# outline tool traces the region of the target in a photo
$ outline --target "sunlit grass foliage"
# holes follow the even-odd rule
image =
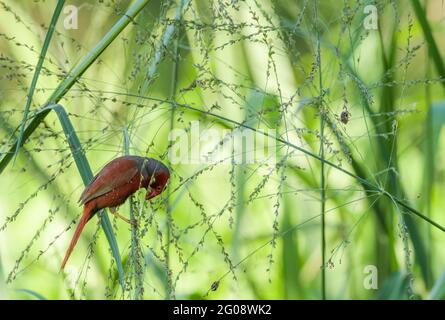
[[[445,239],[444,160],[442,127],[445,122],[445,70],[443,62],[445,6],[441,0],[339,0],[253,0],[239,1],[205,0],[65,1],[1,1],[0,11],[0,298],[51,299],[444,299],[445,259],[442,243]],[[88,223],[64,273],[58,269],[82,209],[76,204],[85,184],[110,160],[127,153],[156,158],[169,166],[172,175],[166,191],[152,201],[145,201],[143,191],[136,192],[118,211],[137,221],[137,227],[127,225],[104,211]],[[178,141],[171,132],[182,132],[189,146],[184,161],[173,161]],[[250,150],[247,141],[240,150],[232,146],[234,135],[253,135],[257,140]],[[254,161],[237,161],[260,153],[273,144],[273,153]]]

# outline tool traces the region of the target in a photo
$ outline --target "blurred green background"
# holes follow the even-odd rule
[[[445,298],[445,233],[425,219],[445,225],[443,192],[445,180],[442,127],[445,121],[445,71],[443,63],[445,3],[441,0],[329,1],[325,0],[207,1],[202,0],[140,1],[66,1],[56,24],[42,68],[36,66],[58,1],[0,1],[0,168],[0,294],[0,298],[31,299],[437,299]],[[94,217],[84,230],[64,273],[58,269],[82,209],[76,204],[84,186],[68,143],[73,138],[52,110],[31,134],[9,164],[4,158],[14,153],[30,88],[34,93],[25,125],[31,123],[61,83],[66,83],[86,57],[95,53],[108,31],[110,44],[80,75],[60,99],[82,147],[76,149],[85,155],[94,174],[110,160],[127,152],[162,160],[172,171],[168,190],[148,204],[142,190],[118,210],[123,216],[135,216],[140,227],[135,229],[110,215],[122,262],[124,289],[120,284],[116,263],[98,219]],[[225,162],[171,163],[169,131],[182,128],[189,140],[193,121],[199,121],[201,145],[207,152],[227,143],[224,133],[240,130],[256,132],[268,130],[277,138],[273,161],[267,160],[238,164],[230,147],[221,155]],[[120,33],[112,28],[134,4],[143,8]],[[210,128],[220,133],[220,139],[208,138]],[[31,84],[36,69],[40,75],[36,87]],[[423,213],[425,220],[407,207]],[[255,149],[261,151],[265,146],[255,143]]]

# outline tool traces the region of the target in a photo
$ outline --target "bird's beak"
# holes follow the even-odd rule
[[[150,191],[152,192],[147,193],[146,197],[145,198],[146,200],[150,200],[151,199],[157,195],[154,189],[152,190]]]

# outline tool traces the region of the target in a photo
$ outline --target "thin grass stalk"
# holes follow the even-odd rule
[[[22,142],[24,131],[25,126],[27,121],[27,117],[31,106],[32,100],[38,80],[45,58],[47,52],[51,41],[54,30],[63,7],[66,0],[58,0],[57,4],[52,17],[43,45],[36,67],[29,90],[25,107],[24,112],[23,118],[21,123],[19,135],[17,142],[16,147],[14,154],[14,162]]]
[[[2,173],[9,163],[15,153],[16,149],[21,147],[24,143],[38,127],[40,123],[44,120],[51,110],[50,108],[44,108],[50,104],[54,104],[60,101],[60,100],[76,82],[89,67],[100,55],[117,37],[145,6],[150,0],[137,0],[99,42],[75,68],[67,74],[62,82],[58,86],[49,98],[44,106],[34,116],[28,126],[24,130],[21,141],[16,140],[11,147],[8,152],[4,155],[0,162],[0,174]]]
[[[321,212],[321,258],[322,262],[321,271],[321,285],[322,299],[326,300],[326,235],[325,216],[326,194],[325,169],[325,162],[321,160],[320,175],[320,198],[321,204],[320,208]],[[319,88],[320,100],[323,96],[322,67],[321,66],[320,28],[318,18],[318,1],[314,1],[315,21],[317,33],[317,54],[316,52],[319,77]],[[320,124],[320,148],[319,153],[321,159],[325,160],[324,139],[324,135],[325,121],[323,100],[321,100],[319,104]]]
[[[310,151],[296,145],[278,136],[257,129],[245,123],[241,123],[237,121],[215,113],[210,111],[200,109],[189,105],[158,98],[143,96],[135,94],[109,91],[100,91],[103,93],[111,93],[117,96],[121,95],[130,97],[134,97],[146,100],[150,100],[169,104],[181,108],[199,113],[216,118],[225,122],[233,124],[233,125],[251,130],[266,137],[271,138],[280,143],[301,152],[306,155],[314,159],[324,163],[328,166],[337,170],[359,182],[367,192],[373,192],[387,197],[398,204],[406,210],[435,227],[445,233],[445,227],[434,221],[430,218],[426,216],[419,211],[412,207],[403,200],[394,196],[389,192],[378,185],[371,183],[365,178],[343,168],[328,160],[322,158],[318,155]],[[234,129],[229,127],[227,128],[232,130]]]
[[[422,270],[422,275],[426,282],[428,281],[427,270],[424,262],[427,255],[425,247],[423,243],[415,222],[410,215],[405,217],[405,221],[414,246],[416,260],[417,259]],[[402,184],[398,183],[398,193],[400,196],[395,195],[392,189],[385,189],[385,186],[377,186],[381,190],[385,190],[386,197],[390,199],[389,195],[391,195],[403,203],[402,206],[407,206],[411,208],[406,210],[420,217],[424,220],[430,223],[431,219],[414,209],[416,213],[412,211],[413,208],[403,200],[405,194]],[[384,230],[385,234],[389,234],[390,230],[386,224],[386,207],[381,201],[377,201],[375,206],[379,221]],[[368,176],[373,177],[369,173],[365,175],[365,171],[362,167],[359,162],[353,160],[352,164],[356,174],[366,180],[364,177]],[[347,57],[342,57],[342,61],[350,73],[354,75],[358,80],[363,83],[362,79],[356,74],[348,61]],[[376,141],[378,149],[382,155],[387,155],[387,148],[382,139]],[[366,98],[362,96],[362,102],[364,109],[369,115],[373,115],[374,113]],[[380,132],[378,118],[370,116],[375,132]],[[394,247],[392,247],[390,254],[392,260],[396,262]],[[369,137],[371,146],[373,140]],[[366,185],[362,184],[365,189],[366,191]],[[373,130],[367,130],[368,133]]]
[[[50,104],[45,110],[44,112],[53,110],[56,112],[71,150],[72,155],[85,186],[88,185],[93,178],[93,174],[76,133],[68,116],[68,115],[62,105],[56,104]],[[124,273],[121,259],[117,242],[113,233],[113,229],[110,221],[104,210],[100,210],[99,215],[102,227],[104,231],[110,246],[118,270],[119,278],[122,287],[124,290]]]
[[[424,181],[424,185],[422,189],[425,190],[425,197],[422,198],[423,206],[422,206],[426,211],[426,215],[431,218],[432,214],[432,205],[433,181],[435,161],[435,155],[432,143],[431,144],[433,134],[432,119],[432,108],[430,107],[427,116],[425,129],[427,138],[425,150],[426,152],[424,156],[425,162],[424,170],[426,178]],[[426,245],[428,249],[427,262],[428,266],[432,266],[433,261],[432,252],[434,252],[435,243],[434,243],[431,230],[428,228],[424,228],[424,232],[427,236]],[[426,74],[426,78],[431,77],[432,70],[430,61],[431,59],[431,53],[428,47],[428,53],[425,57]],[[431,84],[426,84],[425,89],[425,100],[427,107],[432,105]],[[429,275],[432,281],[433,277],[433,272],[430,267],[431,271]],[[427,5],[425,5],[425,10],[427,10]]]
[[[171,195],[171,183],[169,183],[167,187],[166,211],[167,217],[167,241],[166,245],[165,258],[167,271],[167,282],[168,282],[166,299],[170,300],[170,299],[174,298],[171,273],[169,272],[170,268],[170,247],[172,227],[172,210],[170,197]],[[179,74],[179,33],[178,33],[174,43],[173,54],[174,58],[173,63],[171,85],[170,98],[172,101],[176,101],[176,97],[177,85]],[[170,132],[174,130],[175,124],[175,113],[176,109],[174,105],[173,105],[170,112]],[[171,165],[170,160],[168,162],[170,167]],[[181,8],[183,4],[183,1],[181,1]],[[182,20],[182,15],[178,18]]]
[[[137,232],[137,226],[133,223],[131,226],[131,260],[130,266],[132,267],[130,279],[130,283],[134,278],[134,285],[133,300],[139,300],[143,299],[143,294],[144,290],[143,286],[144,280],[144,270],[141,263],[140,259],[139,250],[139,244]],[[125,155],[130,155],[130,140],[127,126],[124,126],[123,135],[124,136],[123,143],[123,151]],[[131,195],[129,200],[130,214],[130,221],[136,222],[137,220],[135,216],[134,203],[134,197],[135,196]]]
[[[167,197],[166,201],[167,229],[166,231],[167,235],[167,240],[165,253],[165,257],[167,273],[167,289],[166,300],[174,299],[173,284],[170,269],[170,251],[171,243],[172,221],[172,209],[170,197],[171,195],[171,183],[169,183],[167,187]],[[173,65],[171,79],[170,94],[170,98],[172,101],[176,101],[176,95],[179,72],[179,46],[180,34],[178,31],[177,33],[173,48]],[[182,21],[183,10],[186,4],[184,0],[180,0],[180,3],[176,11],[175,20],[180,26],[181,19]],[[160,49],[164,49],[164,45],[156,49],[155,59],[149,69],[149,75],[153,76],[159,62],[160,56],[157,55]],[[163,43],[169,43],[171,37],[173,37],[175,30],[175,26],[169,26],[166,30],[163,39]],[[170,131],[174,130],[174,123],[176,107],[173,105],[170,112]],[[151,77],[146,80],[150,81]],[[187,6],[189,2],[187,1]],[[169,161],[167,162],[171,165]]]

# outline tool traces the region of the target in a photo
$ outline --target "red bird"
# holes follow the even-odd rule
[[[95,213],[104,208],[109,208],[112,213],[127,222],[131,223],[129,220],[121,216],[116,212],[116,208],[125,202],[127,198],[141,188],[147,189],[146,201],[160,194],[164,189],[169,179],[170,175],[168,168],[160,162],[151,158],[135,156],[122,156],[111,161],[97,174],[83,192],[79,200],[80,204],[84,205],[83,215],[80,220],[61,266],[62,271],[74,248],[85,225],[92,218]]]

